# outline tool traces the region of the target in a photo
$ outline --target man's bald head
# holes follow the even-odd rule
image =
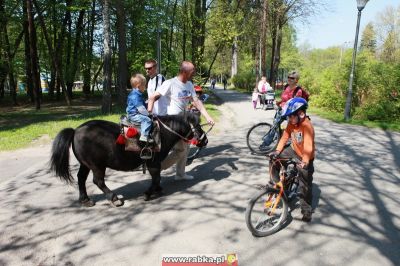
[[[195,74],[195,67],[192,62],[188,61],[183,61],[180,66],[179,73],[178,77],[179,76],[181,80],[181,81],[185,83],[187,81],[192,79],[194,74]]]
[[[195,66],[194,68],[193,62],[192,64],[190,61],[183,61],[180,66],[180,73],[182,73],[186,72],[186,73],[191,71],[194,70]]]

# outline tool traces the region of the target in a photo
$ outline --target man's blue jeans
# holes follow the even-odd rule
[[[140,114],[137,114],[133,115],[128,115],[128,119],[133,122],[136,122],[141,124],[141,135],[144,136],[148,137],[151,129],[152,124],[152,120],[148,116]]]

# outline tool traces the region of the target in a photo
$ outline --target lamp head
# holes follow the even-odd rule
[[[369,0],[357,0],[357,7],[359,11],[362,11],[366,5]]]

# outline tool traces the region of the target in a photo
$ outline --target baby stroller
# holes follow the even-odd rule
[[[264,95],[265,98],[264,103],[264,108],[265,110],[269,109],[273,109],[274,108],[275,92],[272,90],[267,91]]]

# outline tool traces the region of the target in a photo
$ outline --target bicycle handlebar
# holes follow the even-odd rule
[[[288,164],[293,164],[297,165],[301,164],[301,161],[295,158],[281,158],[277,157],[279,158],[270,158],[270,162],[271,160],[274,164],[275,163],[277,162],[282,163],[282,161],[286,162]]]

